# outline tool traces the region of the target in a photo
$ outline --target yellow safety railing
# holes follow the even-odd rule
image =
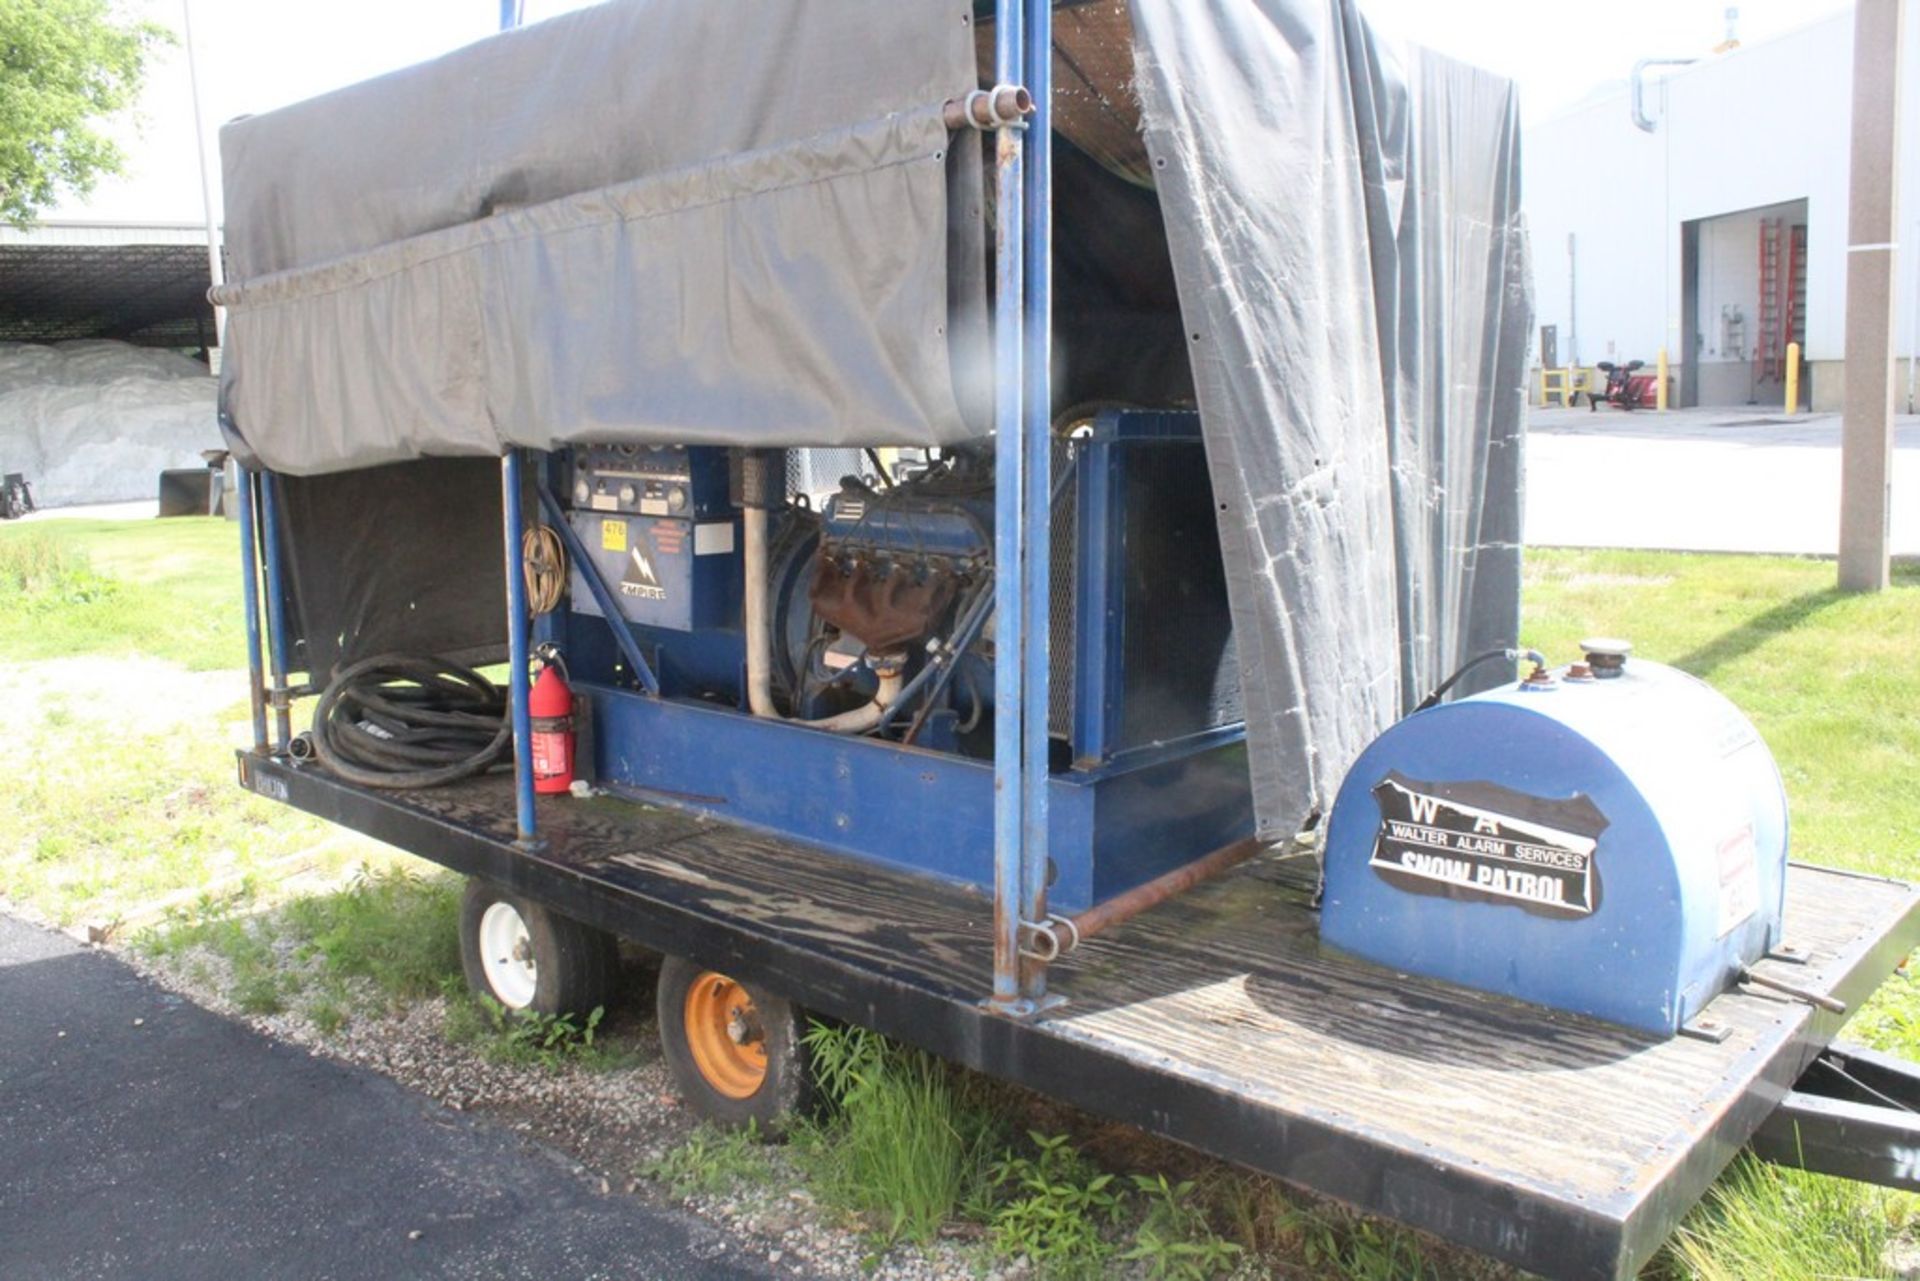
[[[1558,396],[1560,405],[1571,408],[1575,394],[1582,392],[1591,393],[1594,385],[1593,370],[1578,365],[1559,368],[1541,368],[1538,372],[1538,403],[1543,406],[1550,404],[1550,397]]]

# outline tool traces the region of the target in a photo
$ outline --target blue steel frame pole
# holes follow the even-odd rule
[[[995,700],[994,779],[995,891],[993,1003],[1009,1012],[1021,1008],[1019,958],[1023,876],[1023,737],[1022,733],[1024,626],[1022,607],[1023,513],[1023,308],[1024,270],[1022,129],[1007,123],[996,130],[997,200],[995,342],[996,515],[995,520]],[[1017,85],[1023,69],[1023,0],[996,0],[996,83]]]
[[[1022,881],[1020,900],[1023,920],[1044,920],[1049,841],[1048,814],[1051,598],[1051,469],[1052,135],[1051,124],[1052,0],[1034,0],[1026,6],[1024,83],[1035,102],[1024,145],[1024,314],[1025,456],[1023,500],[1024,546],[1021,562],[1024,602],[1020,664],[1023,670]],[[1046,963],[1022,958],[1019,995],[1036,1001],[1045,996]]]
[[[255,524],[256,489],[253,474],[248,468],[236,466],[239,534],[241,548],[243,608],[246,637],[250,702],[255,753],[265,754],[268,746],[259,595],[259,560]]]
[[[510,447],[502,457],[502,483],[505,575],[508,618],[509,660],[508,685],[512,731],[517,824],[520,844],[531,845],[536,838],[535,795],[530,746],[531,726],[529,703],[529,615],[523,559],[524,516],[523,509],[523,469],[520,449]]]
[[[277,478],[272,472],[263,470],[257,475],[261,504],[261,538],[269,641],[269,664],[272,677],[271,696],[275,728],[275,752],[286,755],[291,740],[290,719],[290,692],[287,677],[290,644],[285,611],[285,594],[281,560],[282,539]]]

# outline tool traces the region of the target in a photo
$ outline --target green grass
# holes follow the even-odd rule
[[[635,1173],[663,1184],[677,1197],[714,1196],[769,1182],[775,1173],[763,1135],[751,1124],[746,1128],[728,1129],[705,1123],[697,1127],[683,1144],[656,1160],[640,1164]]]
[[[0,654],[12,662],[88,654],[145,656],[169,660],[195,671],[242,667],[245,662],[237,531],[233,523],[218,518],[190,517],[148,522],[64,520],[0,527]]]
[[[11,777],[0,793],[0,896],[64,926],[113,922],[183,894],[195,895],[196,887],[216,886],[215,899],[251,899],[288,860],[313,850],[309,868],[341,867],[351,859],[351,846],[318,821],[242,792],[234,782],[233,729],[245,712],[235,707],[227,715],[164,733],[118,734],[111,720],[71,714],[26,724],[20,714],[0,751],[0,765]]]
[[[281,927],[294,940],[301,955],[319,961],[332,978],[363,981],[392,1004],[434,995],[462,975],[458,929],[462,884],[459,877],[444,872],[420,876],[397,870],[362,872],[342,891],[291,899],[277,915]]]
[[[444,873],[421,875],[392,867],[357,871],[343,888],[293,897],[269,910],[253,911],[243,898],[200,904],[141,934],[136,944],[150,956],[184,958],[205,951],[227,965],[226,994],[244,1014],[272,1014],[291,1009],[306,1014],[325,1035],[339,1030],[355,1015],[394,1009],[409,1001],[437,995],[461,980],[457,927],[460,893],[459,879]]]
[[[1889,1276],[1888,1250],[1911,1215],[1892,1206],[1895,1198],[1843,1180],[1765,1165],[1744,1155],[1728,1170],[1668,1246],[1672,1270],[1703,1281],[1748,1281],[1751,1277],[1779,1281],[1828,1281],[1833,1278]]]

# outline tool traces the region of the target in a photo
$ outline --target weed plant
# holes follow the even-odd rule
[[[697,1126],[685,1143],[657,1160],[641,1164],[636,1173],[661,1183],[676,1197],[717,1196],[745,1186],[763,1185],[771,1180],[774,1173],[764,1135],[751,1121],[745,1128],[728,1129],[709,1124]]]
[[[804,1039],[825,1115],[798,1125],[793,1150],[823,1203],[856,1217],[883,1240],[929,1241],[952,1216],[984,1171],[986,1140],[992,1128],[983,1114],[963,1106],[952,1068],[918,1050],[900,1046],[869,1030],[814,1024]]]

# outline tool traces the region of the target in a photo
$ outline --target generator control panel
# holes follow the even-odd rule
[[[740,585],[738,521],[729,501],[726,454],[720,449],[626,445],[576,446],[570,474],[571,524],[630,623],[679,631],[727,626]],[[571,570],[573,609],[594,616],[601,613],[577,566]]]

